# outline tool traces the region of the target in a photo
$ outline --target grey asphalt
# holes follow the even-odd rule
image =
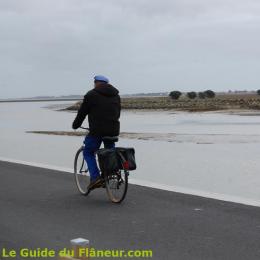
[[[200,259],[237,259],[260,259],[260,208],[248,206],[155,189],[130,184],[126,200],[120,205],[113,204],[108,201],[104,189],[95,190],[88,198],[78,194],[74,182],[72,174],[34,167],[0,161],[0,249],[4,247],[18,249],[24,247],[30,248],[45,247],[59,249],[68,246],[70,239],[81,237],[89,239],[92,246],[98,249],[153,249],[153,259]]]

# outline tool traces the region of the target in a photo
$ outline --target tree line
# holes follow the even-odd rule
[[[205,90],[207,91],[199,92],[198,93],[193,91],[189,92],[186,93],[186,96],[190,99],[194,99],[198,97],[200,99],[210,98],[214,98],[216,95],[214,91],[210,90]],[[169,95],[171,98],[176,100],[180,98],[181,95],[183,95],[183,93],[179,91],[171,91],[169,94]],[[260,95],[260,89],[255,92],[259,95]]]
[[[216,94],[215,93],[214,91],[210,90],[205,90],[207,91],[199,92],[198,93],[193,91],[189,92],[186,93],[186,96],[190,99],[195,99],[197,97],[201,99],[210,98],[214,98]],[[183,93],[179,91],[173,91],[169,93],[169,96],[173,99],[177,100]]]

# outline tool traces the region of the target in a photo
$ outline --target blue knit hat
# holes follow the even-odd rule
[[[96,75],[94,78],[95,81],[102,81],[108,83],[109,83],[109,79],[106,77],[102,75]]]

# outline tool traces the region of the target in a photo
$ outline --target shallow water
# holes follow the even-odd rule
[[[129,139],[121,139],[118,145],[135,147],[138,169],[130,174],[130,178],[132,182],[173,190],[236,201],[260,206],[260,178],[259,174],[260,164],[259,158],[260,146],[260,116],[243,115],[243,116],[220,113],[195,113],[156,111],[123,111],[121,119],[121,131],[125,132],[146,133],[156,133],[159,137],[169,133],[173,135],[173,140],[151,138],[147,140]],[[31,134],[24,132],[34,130],[71,130],[71,125],[76,113],[55,111],[45,107],[50,105],[55,109],[57,104],[64,104],[64,102],[29,102],[27,103],[0,103],[0,157],[45,164],[72,169],[74,153],[82,143],[82,137],[55,136]]]

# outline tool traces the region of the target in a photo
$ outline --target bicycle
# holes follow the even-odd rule
[[[104,180],[104,189],[105,187],[109,199],[114,203],[121,203],[124,199],[126,195],[128,187],[128,177],[129,173],[127,169],[125,169],[124,164],[124,157],[118,151],[119,155],[119,159],[123,170],[119,170],[115,172],[103,172],[100,170],[101,175]],[[92,191],[87,188],[90,182],[90,177],[87,165],[83,155],[84,145],[79,148],[79,149],[76,153],[74,161],[74,174],[77,188],[82,195],[86,196]],[[102,141],[106,141],[118,142],[119,137],[115,136],[116,137],[102,137]],[[83,127],[82,126],[81,129],[88,130],[90,129]]]

